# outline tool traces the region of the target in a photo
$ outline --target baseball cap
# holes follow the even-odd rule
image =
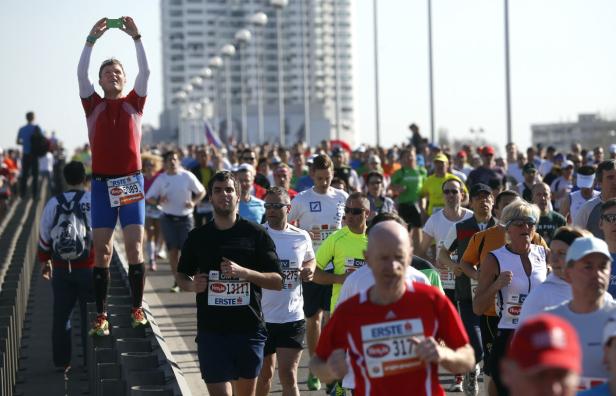
[[[569,167],[574,167],[574,163],[570,160],[564,160],[561,166],[562,169],[565,169]]]
[[[582,352],[576,330],[565,320],[552,314],[540,314],[524,322],[517,330],[513,337],[506,356],[516,362],[519,367],[525,371],[538,371],[543,368],[560,368],[580,373]]]
[[[471,198],[475,197],[481,193],[482,192],[486,192],[490,194],[492,194],[492,190],[488,185],[481,183],[477,183],[472,186],[469,193]]]
[[[615,154],[616,152],[616,144],[611,144],[608,149],[609,153]]]
[[[448,158],[445,154],[441,153],[437,153],[433,158],[433,161],[439,161],[443,162],[448,163]]]
[[[557,161],[564,161],[565,159],[564,155],[561,153],[554,155],[554,160]]]
[[[245,163],[240,164],[235,170],[235,172],[249,171],[250,172],[254,175],[256,172],[255,173],[255,169],[252,165]]]
[[[466,151],[462,150],[461,150],[457,152],[456,157],[462,158],[466,158],[467,156],[467,155]]]
[[[481,155],[494,155],[495,153],[495,151],[493,147],[488,145],[486,146],[484,146],[481,150]]]
[[[582,188],[592,188],[594,184],[595,176],[594,174],[590,175],[583,175],[579,173],[578,173],[576,177],[576,183],[577,187]]]
[[[526,163],[523,167],[523,172],[530,172],[537,171],[537,169],[534,163],[530,162],[531,163]]]
[[[333,157],[337,156],[342,155],[343,149],[339,147],[335,147],[332,151],[332,157]]]
[[[579,260],[588,255],[594,253],[600,253],[607,257],[611,262],[611,256],[606,242],[601,239],[592,236],[590,237],[586,237],[578,238],[572,243],[568,249],[566,257],[566,262]]]

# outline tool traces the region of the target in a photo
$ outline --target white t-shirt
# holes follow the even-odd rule
[[[39,171],[42,172],[47,172],[52,173],[53,169],[54,159],[53,155],[51,152],[47,152],[44,156],[40,157],[39,158]]]
[[[190,215],[193,211],[192,207],[187,207],[186,203],[192,199],[192,194],[200,194],[205,191],[204,187],[192,173],[183,169],[179,169],[175,175],[170,175],[165,172],[160,174],[155,180],[146,195],[146,199],[166,197],[166,201],[160,204],[162,211],[166,214],[177,216],[185,216]]]
[[[507,175],[512,177],[516,180],[518,184],[523,183],[524,179],[522,170],[517,162],[513,162],[515,163],[509,163],[507,166]]]
[[[423,227],[423,232],[433,238],[437,247],[437,251],[443,244],[446,239],[449,232],[456,223],[463,221],[473,216],[473,211],[462,207],[463,217],[459,220],[451,221],[446,218],[444,214],[444,210],[439,211],[430,216]]]
[[[313,240],[313,247],[316,252],[321,242],[335,231],[341,227],[342,219],[344,215],[344,209],[348,195],[346,192],[330,187],[326,194],[319,194],[315,192],[313,188],[300,192],[291,202],[291,210],[288,217],[290,222],[295,222],[298,227],[304,230],[311,231],[320,231],[321,240]]]
[[[346,279],[342,286],[337,304],[338,305],[357,294],[372,287],[375,283],[373,272],[366,264],[349,275]],[[405,276],[407,285],[409,285],[413,282],[417,282],[429,285],[431,284],[425,274],[408,265]],[[349,389],[354,389],[355,385],[354,376],[347,354],[347,364],[349,368],[347,375],[343,378],[342,387]]]
[[[283,290],[277,291],[263,289],[261,302],[264,318],[267,323],[284,323],[293,322],[304,319],[303,307],[302,284],[299,272],[302,268],[302,263],[312,260],[315,256],[312,246],[311,239],[307,232],[291,225],[287,225],[286,229],[282,231],[272,229],[266,223],[265,228],[275,244],[283,275]]]

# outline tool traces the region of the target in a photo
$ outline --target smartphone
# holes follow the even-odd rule
[[[107,19],[107,28],[121,28],[123,25],[123,20],[120,18],[116,19]]]

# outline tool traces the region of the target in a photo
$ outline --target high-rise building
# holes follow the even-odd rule
[[[186,115],[187,103],[178,103],[175,98],[209,63],[213,57],[221,55],[221,48],[226,44],[234,44],[237,50],[234,56],[222,59],[230,68],[231,127],[227,128],[226,65],[213,71],[212,77],[204,80],[202,87],[194,87],[189,96],[190,100],[204,105],[191,115],[199,118],[205,114],[224,140],[231,135],[239,141],[242,135],[242,83],[246,106],[247,134],[250,144],[259,142],[259,96],[263,104],[263,133],[266,141],[275,142],[279,141],[279,71],[277,21],[278,13],[268,0],[162,0],[163,79],[164,89],[164,110],[161,116],[161,128],[171,139],[176,138],[182,142],[190,142],[195,134],[187,131],[191,123],[181,120],[181,115]],[[354,143],[354,131],[351,45],[352,17],[351,0],[289,0],[287,6],[281,10],[281,37],[284,104],[285,114],[285,141],[287,145],[304,139],[306,126],[304,114],[309,114],[310,145],[325,139],[342,139]],[[240,45],[234,40],[237,30],[248,28],[253,36],[247,44]],[[264,27],[250,24],[251,17],[258,12],[265,13],[269,19]]]

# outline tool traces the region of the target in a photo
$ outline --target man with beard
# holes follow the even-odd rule
[[[217,172],[208,184],[208,195],[214,210],[214,220],[191,232],[183,247],[178,269],[177,281],[181,289],[196,292],[197,316],[197,344],[201,373],[210,394],[216,396],[238,395],[251,396],[255,394],[256,380],[262,365],[266,334],[261,305],[261,289],[282,290],[282,274],[274,242],[263,227],[243,219],[236,214],[239,203],[239,184],[232,172]]]

